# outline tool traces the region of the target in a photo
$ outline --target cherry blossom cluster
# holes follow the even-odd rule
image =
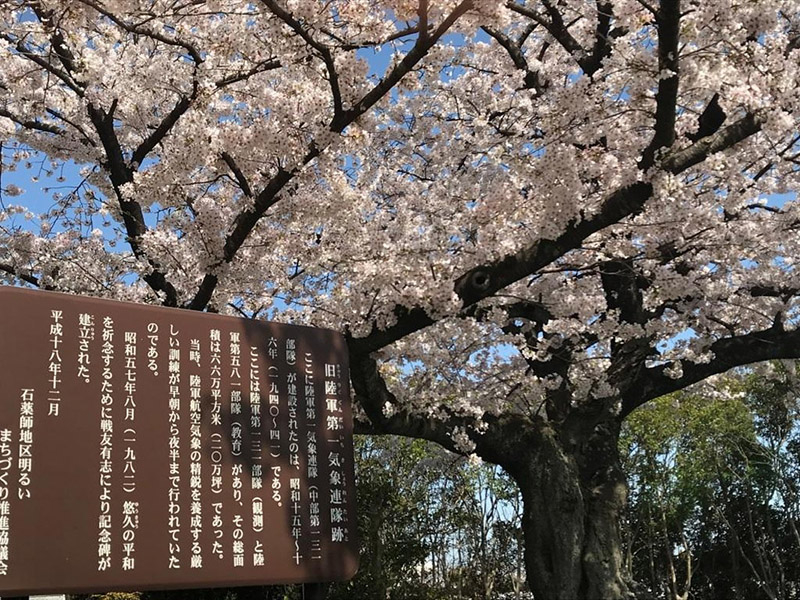
[[[572,405],[624,395],[624,364],[690,384],[696,366],[715,365],[714,343],[774,328],[790,332],[798,323],[800,211],[796,198],[800,152],[800,13],[790,0],[682,2],[676,39],[669,39],[666,13],[637,0],[539,2],[364,0],[309,2],[294,0],[170,2],[159,0],[41,0],[7,3],[0,11],[0,129],[5,173],[39,156],[77,173],[74,187],[57,194],[49,211],[26,209],[37,189],[2,180],[0,264],[5,282],[306,323],[339,329],[356,340],[406,327],[377,350],[384,374],[395,384],[397,406],[443,420],[455,415],[472,421],[509,411],[546,416],[548,398],[568,397]],[[426,316],[406,328],[413,311]],[[467,451],[461,430],[452,437]]]

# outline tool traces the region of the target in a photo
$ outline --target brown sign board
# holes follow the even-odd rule
[[[357,571],[352,425],[345,340],[333,331],[2,286],[0,296],[0,596],[46,593],[188,588],[345,580]]]

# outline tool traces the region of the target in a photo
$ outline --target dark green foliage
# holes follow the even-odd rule
[[[513,579],[522,584],[522,546],[518,520],[519,506],[516,489],[494,466],[480,464],[474,465],[427,442],[380,437],[358,439],[357,444],[357,469],[359,524],[362,547],[360,571],[352,581],[333,586],[329,600],[342,600],[354,598],[404,600],[443,600],[447,598],[494,598],[500,592],[513,592]]]
[[[797,534],[798,507],[798,388],[788,365],[774,364],[770,378],[749,374],[737,374],[695,394],[679,394],[659,399],[629,416],[620,442],[630,483],[630,510],[627,524],[629,570],[659,598],[734,599],[766,598],[772,600],[786,600],[800,597],[800,563],[800,538]]]

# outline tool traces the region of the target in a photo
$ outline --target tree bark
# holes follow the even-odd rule
[[[525,560],[529,585],[536,600],[630,600],[636,597],[625,574],[620,522],[627,498],[627,484],[621,469],[617,444],[620,426],[614,418],[598,425],[582,440],[565,442],[562,434],[549,424],[541,424],[512,472],[521,490],[523,499],[523,530],[525,538]]]
[[[621,418],[615,408],[621,404],[613,398],[605,398],[575,406],[562,394],[555,393],[548,400],[547,417],[522,415],[484,416],[485,430],[471,432],[475,453],[488,462],[501,466],[517,483],[523,499],[522,527],[525,545],[525,561],[528,584],[537,600],[643,600],[651,595],[629,579],[624,567],[621,530],[621,520],[627,499],[627,482],[622,471],[618,447]],[[444,422],[405,411],[380,376],[375,360],[358,354],[351,348],[351,376],[356,396],[370,420],[370,425],[360,430],[364,433],[396,434],[427,439],[456,452],[463,451],[455,443],[451,434],[455,427],[469,430],[471,421],[453,414]],[[401,408],[389,414],[383,408],[388,405]]]

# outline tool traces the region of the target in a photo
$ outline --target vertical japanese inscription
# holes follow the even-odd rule
[[[314,385],[314,366],[311,352],[306,352],[303,361],[303,372],[305,411],[307,430],[307,474],[309,490],[308,506],[310,539],[310,560],[322,560],[320,492],[317,422],[316,395]]]
[[[137,484],[136,471],[137,467],[136,460],[136,406],[138,335],[136,331],[124,331],[124,342],[125,376],[123,385],[124,395],[123,439],[124,443],[122,477],[122,489],[124,496],[122,507],[122,570],[127,571],[133,570],[136,565],[136,533],[139,527],[139,502],[136,490]]]
[[[209,345],[211,358],[210,383],[211,406],[210,435],[210,460],[211,466],[210,489],[213,499],[210,506],[212,517],[211,522],[213,537],[211,552],[214,557],[221,561],[224,557],[224,530],[225,524],[223,518],[223,466],[225,459],[223,441],[224,437],[222,417],[223,398],[222,391],[221,362],[218,366],[211,347],[211,343],[217,332],[213,328],[209,334]],[[230,393],[227,399],[232,413],[234,401],[234,390],[240,395],[239,355],[240,351],[238,345],[231,336],[229,343]]]
[[[257,348],[251,347],[250,351],[249,370],[250,443],[250,489],[252,494],[251,505],[251,529],[253,542],[251,549],[251,558],[252,566],[256,567],[265,566],[265,558],[263,542],[257,536],[264,531],[264,507],[261,492],[263,488],[263,466],[262,411],[262,404],[261,381],[262,371]],[[239,339],[237,334],[237,349]]]
[[[10,518],[10,510],[11,506],[10,497],[10,486],[9,475],[13,459],[12,438],[12,430],[3,428],[0,432],[0,576],[8,576],[9,564]]]
[[[112,568],[112,510],[111,506],[113,463],[113,444],[114,422],[113,416],[114,398],[114,388],[112,364],[114,357],[114,322],[111,317],[105,316],[102,322],[101,368],[100,425],[100,462],[99,471],[100,505],[98,524],[98,560],[97,569],[102,572]]]
[[[63,310],[51,310],[50,339],[51,348],[48,367],[50,377],[48,391],[48,401],[49,407],[48,414],[54,416],[58,416],[61,399],[62,363],[61,350],[61,346],[63,342]]]
[[[303,537],[302,500],[300,469],[300,453],[298,417],[298,402],[296,384],[296,377],[292,378],[296,371],[291,370],[287,383],[287,447],[290,476],[289,483],[290,529],[295,551],[292,557],[296,565],[299,565],[303,558],[301,546],[301,537]],[[296,363],[296,339],[290,338],[285,341],[284,361],[290,370]]]
[[[242,400],[244,395],[241,389],[241,381],[237,381],[238,389],[231,391],[231,436],[230,440],[231,446],[231,484],[234,503],[232,507],[234,512],[231,521],[231,554],[232,566],[237,569],[245,566],[244,524],[243,508],[244,504],[244,428],[242,424],[243,413],[242,408]],[[236,344],[232,339],[231,344]]]
[[[79,344],[77,358],[77,378],[87,384],[91,382],[91,357],[90,353],[91,347],[91,343],[95,338],[95,324],[94,315],[89,313],[80,313],[78,335]]]
[[[19,451],[18,468],[19,472],[18,485],[18,496],[19,500],[30,498],[31,494],[30,488],[33,465],[32,452],[34,417],[34,389],[28,388],[21,389],[20,404],[19,433]]]
[[[353,571],[355,547],[349,542],[353,515],[347,504],[352,451],[346,451],[349,411],[340,363],[346,346],[335,334],[288,326],[57,295],[19,293],[24,305],[38,316],[38,344],[8,344],[0,349],[0,363],[10,367],[0,386],[8,402],[0,405],[0,595],[51,591],[207,586],[339,579]],[[27,333],[25,327],[0,313],[3,337],[12,341]],[[46,483],[55,477],[58,493],[49,493]],[[49,532],[46,541],[36,538],[40,530]],[[0,303],[8,298],[0,287]]]
[[[341,368],[339,364],[325,363],[325,380],[326,428],[329,445],[333,447],[328,454],[330,504],[331,542],[340,543],[348,541],[349,537],[349,531],[347,526],[348,518],[346,503],[347,489],[344,468],[344,421],[342,400],[340,396],[341,390]]]
[[[251,349],[250,360],[249,397],[250,424],[250,469],[249,478],[251,491],[259,490],[263,488],[262,465],[262,437],[261,433],[262,417],[261,385],[260,381],[261,371],[259,363],[257,349]]]
[[[282,448],[281,429],[278,422],[281,417],[281,393],[280,370],[277,363],[278,351],[278,341],[273,335],[267,339],[266,351],[269,362],[267,367],[269,385],[268,402],[268,416],[270,471],[270,489],[272,502],[278,507],[284,507],[281,477],[283,452]],[[258,352],[257,347],[252,347],[253,352]]]
[[[169,376],[168,414],[169,430],[168,452],[169,468],[168,509],[168,569],[181,569],[181,548],[180,544],[181,524],[181,477],[180,468],[181,446],[180,432],[181,410],[181,352],[179,332],[172,323],[169,328],[168,372]]]
[[[190,427],[190,518],[191,548],[190,569],[200,569],[203,565],[203,557],[200,539],[203,529],[202,487],[203,479],[202,434],[202,378],[201,347],[199,338],[190,341],[190,366],[198,371],[190,374],[189,381],[190,403],[189,407]],[[215,367],[212,362],[212,378],[215,371]],[[219,373],[219,368],[217,363],[215,372]]]

